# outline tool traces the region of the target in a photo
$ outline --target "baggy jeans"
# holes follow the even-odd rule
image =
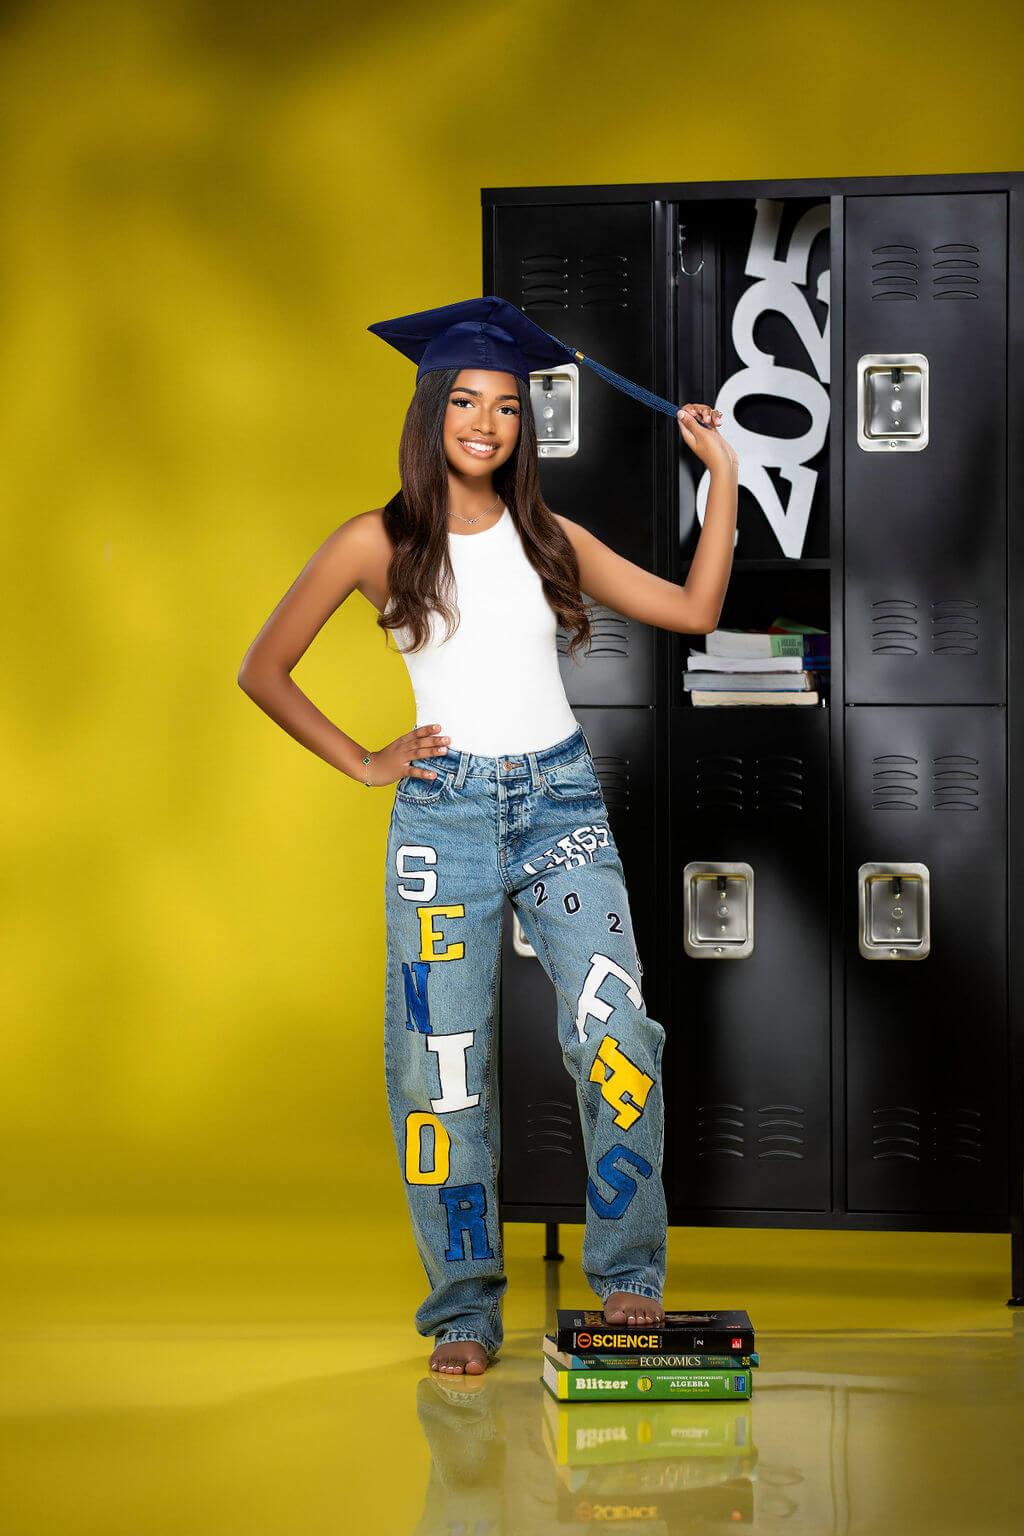
[[[623,870],[588,742],[579,725],[572,735],[545,749],[497,758],[457,749],[411,762],[436,771],[435,780],[406,776],[397,783],[388,837],[385,906],[387,943],[384,1050],[387,1099],[414,1235],[431,1291],[415,1313],[417,1330],[436,1341],[477,1340],[492,1358],[503,1341],[501,1301],[507,1287],[498,1208],[500,1134],[495,1019],[504,899],[509,896],[527,938],[556,989],[556,1028],[566,1068],[575,1081],[588,1173],[582,1268],[601,1303],[617,1289],[662,1301],[668,1216],[661,1176],[664,1120],[661,1067],[665,1030],[647,1014]]]

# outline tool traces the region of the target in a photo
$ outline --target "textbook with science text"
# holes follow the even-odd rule
[[[746,1354],[724,1354],[704,1355],[691,1353],[653,1354],[649,1353],[603,1354],[591,1352],[585,1355],[558,1350],[554,1335],[546,1334],[543,1343],[543,1354],[552,1361],[558,1369],[569,1370],[611,1366],[638,1370],[651,1367],[680,1370],[743,1369],[759,1366],[758,1352]]]
[[[579,1355],[641,1353],[647,1354],[750,1355],[755,1349],[753,1326],[747,1311],[704,1309],[683,1312],[666,1310],[662,1325],[611,1325],[605,1320],[603,1311],[596,1309],[558,1309],[555,1342],[559,1350]]]

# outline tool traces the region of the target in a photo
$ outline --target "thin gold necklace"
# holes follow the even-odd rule
[[[479,514],[474,518],[465,518],[460,515],[450,511],[449,516],[456,517],[470,524],[474,524],[493,509],[501,499],[499,494],[494,503],[489,507],[483,513]]]

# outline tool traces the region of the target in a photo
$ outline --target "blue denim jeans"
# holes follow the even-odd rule
[[[503,1341],[501,1299],[507,1288],[497,1200],[500,1138],[495,1021],[504,899],[510,897],[525,934],[556,989],[558,1037],[565,1065],[575,1082],[588,1169],[582,1271],[601,1302],[618,1289],[662,1300],[668,1218],[661,1176],[664,1137],[661,1065],[665,1031],[646,1011],[623,871],[588,743],[580,726],[570,737],[543,750],[496,758],[449,747],[448,753],[414,760],[415,766],[435,769],[435,780],[406,776],[397,785],[388,838],[385,905],[387,942],[384,1056],[388,1103],[414,1234],[431,1290],[414,1318],[419,1332],[436,1340],[473,1339],[494,1356]]]

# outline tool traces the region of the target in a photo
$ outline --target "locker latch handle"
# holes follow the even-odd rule
[[[927,446],[929,438],[929,362],[925,354],[866,354],[858,359],[856,394],[857,440],[860,449],[872,452],[895,451],[902,453],[920,451]]]
[[[754,949],[754,873],[751,865],[744,862],[695,861],[686,865],[683,872],[684,902],[684,952],[692,958],[731,959],[748,958]]]
[[[858,872],[858,939],[860,955],[867,959],[878,960],[924,959],[930,952],[930,875],[926,865],[919,863],[899,863],[870,862],[861,865]]]

